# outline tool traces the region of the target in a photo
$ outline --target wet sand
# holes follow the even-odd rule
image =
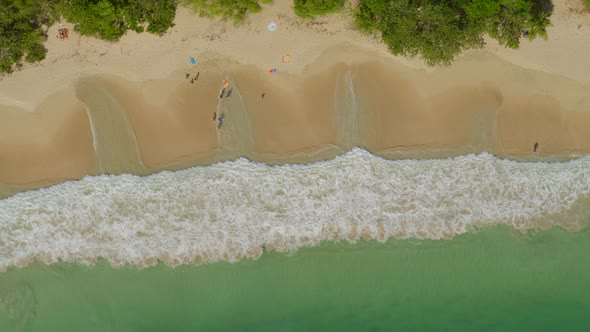
[[[270,73],[257,67],[221,61],[175,72],[164,79],[139,82],[112,75],[89,76],[80,78],[73,87],[48,97],[34,113],[3,107],[0,112],[2,130],[0,134],[0,180],[4,197],[17,190],[80,178],[88,174],[148,173],[244,157],[268,163],[309,162],[330,158],[357,146],[389,158],[441,158],[468,153],[489,152],[499,156],[528,160],[563,160],[590,152],[590,88],[560,76],[520,68],[497,58],[484,55],[467,58],[451,67],[428,72],[409,68],[357,48],[352,58],[328,50],[299,75],[283,71]],[[214,111],[223,116],[223,125],[218,129],[211,117]],[[223,78],[231,84],[220,100],[219,95]],[[535,142],[539,143],[538,154],[530,153]],[[199,81],[189,82],[200,71]],[[187,71],[192,78],[184,78]]]
[[[190,70],[191,79],[184,79],[185,72],[176,72],[167,79],[150,81],[139,84],[122,81],[117,77],[102,78],[100,83],[105,85],[125,110],[131,127],[135,135],[138,149],[142,162],[149,168],[163,167],[187,160],[198,158],[217,148],[217,132],[210,119],[212,114],[216,110],[217,100],[216,94],[217,90],[216,84],[223,78],[220,72],[200,72],[199,79],[191,85],[190,81],[196,74],[197,70]]]
[[[72,88],[49,96],[34,112],[27,112],[17,108],[4,107],[0,108],[0,183],[6,193],[11,191],[6,188],[35,187],[41,185],[51,184],[71,179],[78,179],[94,172],[96,162],[93,147],[93,140],[89,120],[82,103],[76,99]]]
[[[309,21],[294,16],[291,1],[277,0],[239,26],[219,20],[199,17],[182,6],[178,8],[174,26],[163,37],[129,32],[115,44],[72,32],[67,40],[49,38],[47,58],[39,64],[27,65],[9,77],[0,78],[0,198],[18,191],[80,178],[88,174],[149,173],[207,164],[242,157],[271,164],[291,162],[303,163],[332,158],[358,145],[387,158],[440,158],[483,151],[518,160],[563,160],[590,153],[590,64],[588,56],[590,25],[579,1],[555,0],[548,40],[522,41],[519,50],[503,49],[487,38],[485,49],[463,53],[449,68],[425,68],[419,59],[394,58],[377,38],[356,31],[350,11]],[[218,100],[222,79],[229,79],[231,96]],[[217,111],[225,118],[219,131],[210,116]],[[192,76],[201,73],[194,85],[184,77],[187,72]],[[270,21],[278,23],[275,32],[265,28]],[[47,34],[54,35],[61,24],[54,24]],[[535,142],[539,142],[539,154],[530,153]],[[283,55],[290,55],[291,63],[281,63]],[[196,58],[196,66],[189,63],[190,57]],[[277,67],[278,73],[267,72]]]
[[[254,153],[261,155],[273,155],[279,157],[291,154],[310,152],[332,145],[337,145],[337,130],[335,120],[335,86],[338,72],[344,70],[340,65],[303,77],[297,77],[289,74],[273,73],[266,73],[254,69],[239,71],[232,74],[241,93],[252,126],[254,142]],[[266,94],[262,100],[262,93]]]

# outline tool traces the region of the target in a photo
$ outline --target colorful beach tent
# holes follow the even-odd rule
[[[288,64],[288,62],[289,64],[291,59],[290,55],[284,55],[282,58],[282,63]]]
[[[190,57],[190,60],[191,64],[194,64],[192,65],[196,64],[196,61],[194,57]]]

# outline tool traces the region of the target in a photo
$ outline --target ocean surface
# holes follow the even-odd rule
[[[0,284],[0,331],[486,331],[588,331],[590,304],[590,232],[585,230],[590,220],[590,156],[559,163],[509,161],[485,154],[428,160],[386,160],[357,148],[332,160],[303,165],[270,166],[244,159],[143,177],[130,175],[96,176],[16,195],[0,201]]]
[[[509,331],[588,331],[590,300],[590,266],[587,255],[590,251],[590,231],[571,233],[555,229],[524,235],[516,233],[505,226],[496,226],[458,236],[451,240],[418,240],[360,241],[356,244],[330,242],[290,254],[271,252],[256,260],[247,259],[236,263],[223,262],[198,266],[185,265],[174,268],[160,265],[141,270],[134,267],[113,268],[103,260],[91,268],[78,264],[60,263],[49,266],[34,264],[21,270],[15,269],[0,274],[0,331],[59,332],[70,331],[109,332],[190,331]]]

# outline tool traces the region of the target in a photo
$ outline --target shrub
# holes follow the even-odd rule
[[[177,5],[176,0],[130,0],[126,1],[108,0],[72,0],[67,3],[63,3],[62,8],[62,12],[67,21],[79,24],[78,29],[79,33],[83,35],[93,35],[106,40],[115,41],[125,34],[128,29],[143,33],[145,24],[147,27],[147,31],[154,34],[161,35],[174,25],[173,22]]]
[[[42,25],[51,25],[56,19],[53,2],[46,0],[22,0],[18,1],[10,0],[0,0],[0,43],[0,72],[4,72],[11,73],[15,67],[22,67],[23,56],[25,61],[32,62],[39,61],[45,58],[46,54],[46,50],[43,45],[46,35]]]
[[[226,20],[232,20],[236,24],[241,22],[244,20],[248,13],[257,13],[261,11],[261,7],[260,3],[271,3],[273,0],[183,0],[183,4],[193,9],[202,16],[209,17],[220,17]]]
[[[524,30],[528,30],[527,38],[533,39],[539,36],[547,39],[546,28],[550,23],[547,11],[548,6],[545,0],[452,0],[443,2],[438,0],[362,0],[355,10],[355,23],[359,29],[368,33],[379,33],[383,41],[393,54],[411,57],[420,55],[427,65],[445,65],[451,63],[456,56],[464,50],[483,46],[483,34],[487,33],[506,47],[517,48]]]
[[[294,10],[297,15],[303,18],[313,18],[316,16],[321,16],[337,12],[343,9],[347,0],[294,0]]]

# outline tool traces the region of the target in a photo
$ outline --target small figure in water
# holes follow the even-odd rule
[[[532,152],[535,153],[537,153],[538,145],[539,145],[538,142],[535,142],[534,147]]]
[[[221,94],[219,96],[220,99],[224,97],[223,96],[225,92],[225,88],[221,90]]]
[[[218,129],[222,126],[223,116],[221,116],[217,118],[218,123],[217,127]]]
[[[260,97],[260,100],[263,100],[265,96],[265,93],[262,93]]]
[[[188,79],[190,75],[188,74],[190,73],[186,73],[185,78]]]

